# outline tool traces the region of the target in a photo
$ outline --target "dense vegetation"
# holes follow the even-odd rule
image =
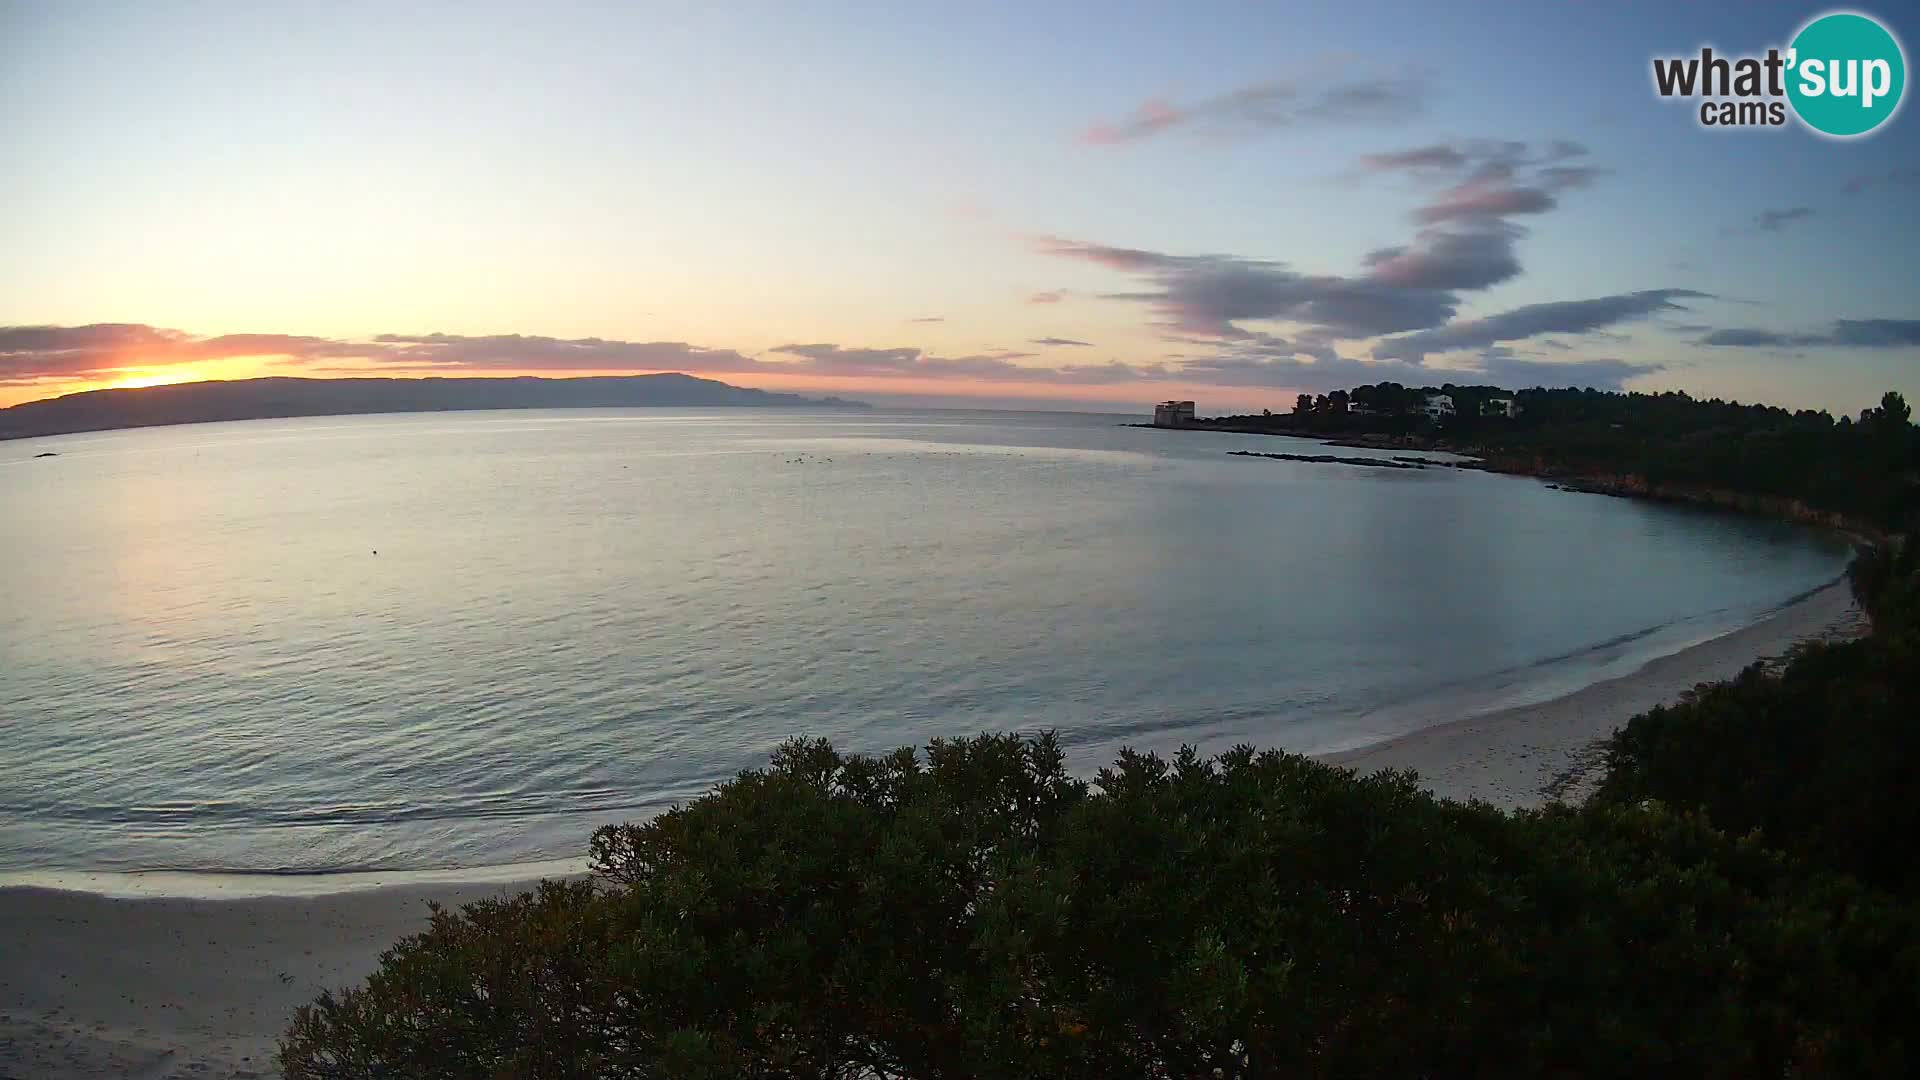
[[[1055,738],[989,735],[870,758],[801,740],[686,807],[593,835],[593,876],[434,915],[430,930],[399,942],[367,981],[300,1010],[281,1047],[292,1080],[392,1077],[1352,1077],[1907,1076],[1920,1066],[1920,886],[1910,842],[1920,826],[1920,548],[1896,539],[1857,558],[1851,582],[1873,628],[1865,640],[1803,647],[1778,671],[1762,666],[1635,719],[1610,742],[1602,790],[1587,805],[1512,813],[1432,799],[1406,773],[1363,776],[1287,754],[1241,748],[1211,760],[1126,754],[1089,783],[1070,776]],[[1914,433],[1896,395],[1877,412],[1825,435],[1884,464],[1849,499],[1893,490],[1910,469]],[[1595,403],[1602,424],[1609,409],[1697,412],[1655,403]],[[1563,398],[1578,428],[1587,396]]]
[[[1920,970],[1920,925],[1897,903],[1660,806],[1600,805],[1515,814],[1431,799],[1404,773],[1363,778],[1292,755],[1238,749],[1212,761],[1125,754],[1090,785],[1069,777],[1054,739],[985,736],[871,759],[800,741],[702,799],[645,824],[602,829],[593,839],[596,878],[436,914],[430,931],[400,943],[363,987],[324,997],[298,1015],[282,1050],[289,1077],[1630,1076],[1899,1075],[1919,1049],[1909,1028]]]
[[[1301,397],[1293,413],[1215,418],[1207,423],[1326,436],[1417,435],[1487,454],[1506,467],[1576,476],[1633,476],[1653,487],[1712,489],[1793,501],[1887,531],[1912,531],[1919,514],[1920,433],[1901,394],[1890,392],[1856,419],[1825,413],[1693,398],[1684,393],[1610,393],[1591,390],[1523,390],[1515,393],[1488,386],[1409,387],[1385,382],[1314,398]],[[1457,413],[1436,424],[1417,414],[1428,392],[1451,396]],[[1482,415],[1482,403],[1497,397],[1513,397],[1520,408],[1517,416]]]
[[[1910,898],[1920,897],[1920,863],[1915,860],[1914,838],[1920,831],[1920,587],[1915,545],[1909,541],[1866,553],[1857,558],[1850,572],[1857,597],[1873,621],[1873,634],[1860,640],[1805,645],[1777,672],[1757,663],[1734,680],[1701,688],[1686,701],[1637,716],[1611,740],[1600,799],[1625,805],[1647,799],[1704,811],[1715,824],[1736,834],[1753,833],[1811,863],[1837,869]]]

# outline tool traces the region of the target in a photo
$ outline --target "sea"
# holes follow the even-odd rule
[[[1479,712],[1556,697],[1752,622],[1842,573],[1846,544],[1798,526],[1553,489],[1536,480],[1445,468],[1400,470],[1236,457],[1229,450],[1387,456],[1278,437],[1140,429],[1134,416],[1017,412],[718,409],[471,412],[218,423],[0,442],[0,883],[68,874],[368,875],[511,867],[579,859],[596,825],[645,818],[766,761],[784,739],[821,736],[846,751],[877,752],[982,732],[1058,732],[1076,770],[1090,774],[1122,749],[1218,751],[1242,743],[1314,754],[1348,749]]]

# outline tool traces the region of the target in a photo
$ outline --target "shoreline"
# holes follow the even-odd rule
[[[1849,639],[1865,633],[1865,623],[1844,576],[1743,627],[1653,659],[1633,671],[1597,682],[1556,698],[1424,727],[1359,748],[1314,756],[1318,760],[1366,774],[1390,767],[1418,772],[1422,787],[1444,798],[1485,801],[1505,809],[1538,807],[1553,801],[1579,802],[1599,782],[1605,739],[1633,717],[1656,706],[1676,702],[1699,684],[1728,680],[1753,663],[1774,660],[1804,641]]]
[[[1606,689],[1684,664],[1720,671],[1731,658],[1719,654],[1736,650],[1752,657],[1722,674],[1703,675],[1622,718],[1620,723],[1655,704],[1670,703],[1693,684],[1730,678],[1754,660],[1767,660],[1799,640],[1853,636],[1864,631],[1864,617],[1853,605],[1845,574],[1791,597],[1748,622],[1652,656],[1630,669],[1526,704],[1497,706],[1435,723],[1394,722],[1391,729],[1335,749],[1295,751],[1315,760],[1352,767],[1376,755],[1412,755],[1411,745],[1468,730],[1487,731],[1581,704]],[[584,855],[524,862],[443,867],[298,871],[201,869],[101,870],[47,869],[0,871],[0,898],[15,890],[37,890],[128,900],[233,901],[310,898],[393,889],[425,890],[514,884],[585,875],[589,861]],[[1465,702],[1447,700],[1420,709],[1414,716],[1448,715],[1473,706]],[[1401,706],[1368,715],[1407,715]],[[1793,632],[1799,635],[1780,646],[1777,632]],[[1454,748],[1469,754],[1473,747],[1463,744]],[[1810,619],[1823,625],[1809,631]]]
[[[425,890],[511,884],[585,875],[589,860],[583,857],[479,866],[414,869],[297,872],[249,871],[88,871],[32,870],[0,873],[0,899],[16,889],[78,894],[120,900],[233,901],[312,898],[395,889]]]
[[[1637,474],[1592,472],[1546,462],[1538,453],[1490,450],[1477,446],[1459,446],[1418,434],[1392,435],[1296,431],[1263,426],[1197,423],[1172,427],[1137,422],[1121,426],[1170,431],[1195,431],[1291,438],[1333,447],[1448,455],[1458,460],[1430,460],[1426,465],[1533,479],[1555,489],[1579,493],[1709,509],[1743,516],[1782,521],[1840,533],[1856,546],[1884,544],[1888,536],[1877,526],[1837,512],[1816,509],[1790,497],[1749,495],[1725,489],[1656,484]],[[1303,461],[1356,462],[1308,456],[1239,453],[1243,456],[1272,457]]]
[[[276,1076],[277,1040],[297,1007],[366,977],[397,938],[426,928],[431,903],[453,906],[530,887],[541,876],[568,876],[584,859],[517,866],[339,875],[25,873],[0,877],[0,1077],[72,1080],[132,1076],[155,1078]],[[1479,799],[1505,808],[1536,807],[1556,800],[1579,801],[1599,781],[1604,738],[1634,715],[1809,641],[1855,636],[1865,624],[1842,577],[1738,629],[1650,660],[1637,669],[1550,700],[1446,722],[1315,759],[1369,774],[1383,768],[1414,769],[1424,787],[1447,799]]]

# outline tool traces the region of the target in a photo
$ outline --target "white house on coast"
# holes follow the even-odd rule
[[[1444,393],[1431,393],[1426,395],[1424,409],[1426,416],[1436,422],[1456,414],[1455,404],[1451,395]]]
[[[1480,416],[1500,416],[1508,418],[1512,418],[1518,414],[1520,408],[1512,397],[1495,397],[1482,401],[1480,409]]]

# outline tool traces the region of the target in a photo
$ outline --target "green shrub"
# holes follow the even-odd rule
[[[1920,895],[1920,872],[1911,847],[1920,830],[1920,608],[1913,544],[1863,553],[1849,570],[1858,600],[1872,618],[1873,633],[1863,640],[1803,646],[1778,673],[1756,664],[1734,680],[1701,688],[1686,701],[1635,717],[1608,743],[1607,772],[1597,798],[1620,804],[1655,798],[1671,806],[1699,809],[1718,827],[1739,835],[1756,830],[1770,845],[1908,897]]]
[[[1914,917],[1844,879],[1810,875],[1751,840],[1731,840],[1697,816],[1622,804],[1514,815],[1432,799],[1404,773],[1363,777],[1287,754],[1238,749],[1213,760],[1124,755],[1089,785],[1070,778],[1053,737],[984,736],[872,759],[801,741],[704,797],[644,824],[603,828],[593,837],[594,877],[436,915],[430,930],[397,944],[366,983],[301,1009],[281,1049],[289,1077],[579,1077],[1836,1076],[1895,1075],[1907,1065],[1918,961]]]

